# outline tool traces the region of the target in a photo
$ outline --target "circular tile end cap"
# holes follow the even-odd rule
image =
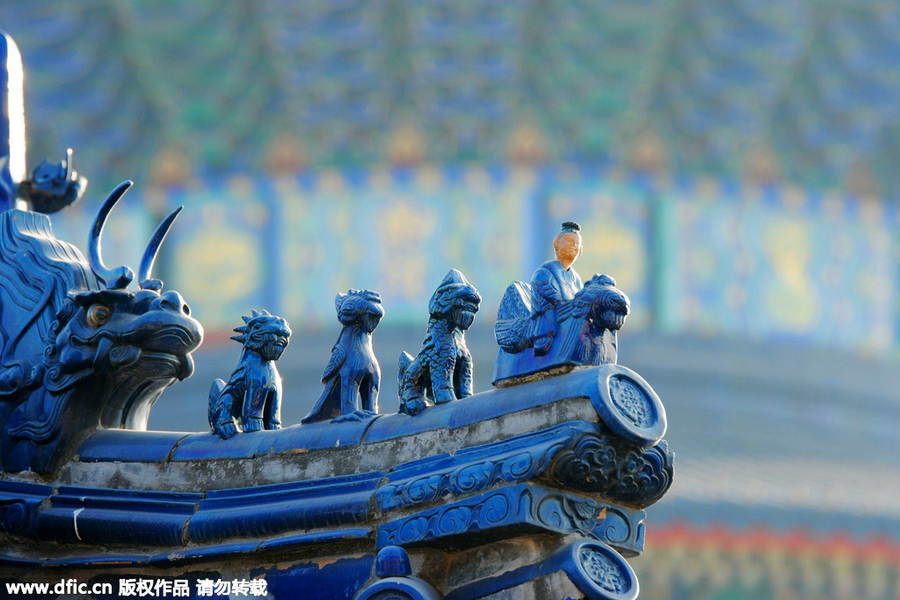
[[[565,569],[574,584],[589,600],[637,600],[639,593],[639,583],[636,575],[626,560],[613,549],[605,544],[592,540],[579,540],[570,546],[569,562]]]
[[[641,376],[626,367],[619,365],[601,365],[598,369],[597,396],[593,397],[595,408],[604,424],[615,433],[627,441],[642,447],[650,447],[656,445],[663,437],[667,428],[665,409],[657,394]]]

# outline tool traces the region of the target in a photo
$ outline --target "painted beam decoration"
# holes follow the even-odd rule
[[[482,304],[482,295],[460,270],[452,269],[438,285],[428,305],[427,335],[418,356],[403,353],[396,375],[400,383],[399,403],[377,401],[382,370],[372,348],[372,336],[385,311],[377,291],[352,289],[334,299],[341,330],[322,378],[324,389],[314,410],[300,424],[281,423],[280,406],[294,395],[282,382],[275,363],[287,349],[292,330],[284,318],[253,308],[235,331],[244,351],[230,378],[212,381],[209,399],[210,431],[192,433],[145,431],[149,412],[166,387],[193,374],[192,352],[201,344],[204,330],[181,295],[151,276],[156,255],[179,211],[168,215],[152,236],[138,270],[104,265],[100,241],[109,213],[131,185],[128,181],[112,191],[92,225],[87,259],[75,246],[56,237],[32,190],[24,210],[8,204],[0,219],[0,581],[8,583],[75,581],[117,585],[126,596],[147,585],[199,595],[267,595],[273,598],[464,600],[496,595],[613,600],[637,599],[640,584],[627,560],[644,550],[646,509],[661,499],[673,481],[673,456],[664,440],[667,416],[658,396],[640,375],[617,363],[616,337],[629,315],[630,300],[610,276],[597,274],[583,282],[572,266],[588,243],[579,224],[565,220],[552,242],[558,259],[540,265],[529,283],[513,282],[499,306],[494,388],[476,391],[465,336]],[[81,194],[69,157],[52,172],[60,184],[43,207],[62,209]]]

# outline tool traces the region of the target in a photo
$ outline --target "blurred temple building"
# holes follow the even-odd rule
[[[374,342],[395,349],[397,332],[421,325],[429,294],[452,266],[461,270],[485,297],[479,319],[489,327],[506,286],[552,256],[550,241],[564,219],[582,223],[585,253],[575,266],[584,275],[609,272],[633,301],[619,358],[653,384],[669,410],[669,441],[677,459],[671,493],[648,511],[646,554],[634,560],[646,600],[896,599],[900,591],[900,168],[900,5],[886,0],[546,0],[220,1],[6,0],[0,6],[0,27],[16,40],[23,56],[29,169],[74,148],[76,168],[91,181],[85,201],[53,216],[54,231],[82,248],[99,201],[122,179],[137,183],[113,214],[103,240],[106,261],[135,264],[161,215],[185,204],[154,271],[189,301],[215,352],[251,307],[287,316],[298,335],[282,362],[305,360],[303,338],[335,336],[334,294],[352,287],[379,290],[388,312]],[[489,383],[492,340],[473,336],[487,360],[479,367]],[[203,358],[199,358],[195,403],[205,415]],[[388,379],[397,354],[380,358]],[[381,411],[395,410],[388,396]]]

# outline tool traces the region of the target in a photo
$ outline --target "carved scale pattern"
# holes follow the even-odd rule
[[[549,479],[558,485],[569,487],[592,493],[598,493],[613,500],[643,507],[649,506],[659,500],[671,486],[673,471],[673,457],[664,441],[652,448],[644,449],[630,445],[613,436],[588,434],[580,438],[571,449],[560,453],[548,471]]]

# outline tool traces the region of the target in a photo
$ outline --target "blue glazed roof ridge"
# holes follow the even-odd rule
[[[365,426],[362,431],[358,442],[355,446],[361,447],[365,444],[368,434],[372,427],[378,420],[383,418],[392,416],[392,414],[400,414],[398,413],[378,413],[373,417],[365,421]]]
[[[173,445],[171,449],[166,457],[163,462],[168,463],[172,462],[174,456],[177,450],[183,441],[188,438],[192,434],[189,432],[184,432],[184,435],[179,438]]]
[[[414,416],[398,413],[387,416],[368,430],[361,443],[365,444],[383,441],[439,429],[459,429],[476,423],[510,415],[547,404],[575,398],[592,398],[597,395],[595,380],[599,367],[588,367],[534,381],[506,387],[494,387],[445,404],[431,406]],[[409,426],[400,428],[400,423]]]
[[[270,455],[288,454],[302,449],[316,451],[338,448],[363,447],[364,445],[441,429],[457,429],[534,408],[545,404],[578,397],[592,398],[593,374],[596,368],[585,368],[561,375],[508,387],[494,387],[449,403],[431,406],[414,417],[402,413],[380,414],[363,422],[297,424],[278,430],[239,434],[224,441],[210,432],[174,432],[101,429],[91,434],[79,447],[78,453],[80,462],[139,462],[162,463],[186,461],[244,460]],[[133,446],[143,436],[158,440],[154,447],[135,453]],[[133,443],[120,444],[125,439]]]
[[[49,496],[54,494],[56,489],[53,485],[44,483],[26,481],[8,480],[0,480],[0,495],[7,493],[13,493],[17,495]]]
[[[182,441],[193,434],[192,432],[165,431],[155,430],[109,429],[103,428],[93,431],[79,444],[75,454],[80,462],[101,462],[120,461],[124,458],[115,451],[120,445],[131,450],[133,459],[127,462],[168,462]],[[140,448],[136,448],[133,442],[135,438],[141,439]]]
[[[377,521],[387,523],[410,516],[409,507],[398,506],[400,513],[379,506],[376,497],[378,490],[391,483],[386,472],[371,471],[347,475],[267,485],[259,488],[240,488],[216,491],[203,495],[186,492],[178,493],[62,486],[55,491],[61,495],[61,504],[49,513],[45,527],[57,528],[71,522],[69,515],[87,501],[95,535],[103,536],[103,523],[95,520],[105,512],[108,519],[124,518],[144,523],[154,514],[155,500],[172,501],[170,506],[159,506],[163,513],[187,514],[183,524],[189,533],[187,538],[178,537],[180,545],[168,545],[172,551],[146,556],[123,553],[122,560],[137,564],[200,559],[213,555],[228,555],[331,540],[346,536],[338,530],[351,528],[355,537],[372,537],[374,530],[365,528],[365,516],[379,515]],[[513,436],[504,441],[490,442],[462,450],[454,457],[466,463],[480,458],[490,459],[493,454],[510,454],[509,441],[516,440],[525,444],[552,433],[574,435],[598,429],[599,424],[574,420]],[[509,493],[531,486],[532,473],[523,479],[498,481],[478,489],[454,491],[453,496],[455,503],[468,503],[510,487]],[[88,565],[112,560],[110,556],[94,556],[86,553],[67,562],[57,559],[53,564]],[[183,523],[170,520],[153,522],[161,528],[160,535],[172,533],[173,523],[181,533]],[[415,459],[396,469],[401,476],[411,474],[409,465],[429,466]],[[439,497],[436,504],[430,501],[425,511],[429,514],[444,505]],[[116,495],[122,498],[121,507],[111,505]],[[292,494],[305,488],[312,494]],[[447,466],[438,461],[432,465],[441,468]],[[420,475],[429,476],[431,472],[426,468]],[[582,497],[578,492],[565,497]],[[235,519],[228,513],[238,513]]]

